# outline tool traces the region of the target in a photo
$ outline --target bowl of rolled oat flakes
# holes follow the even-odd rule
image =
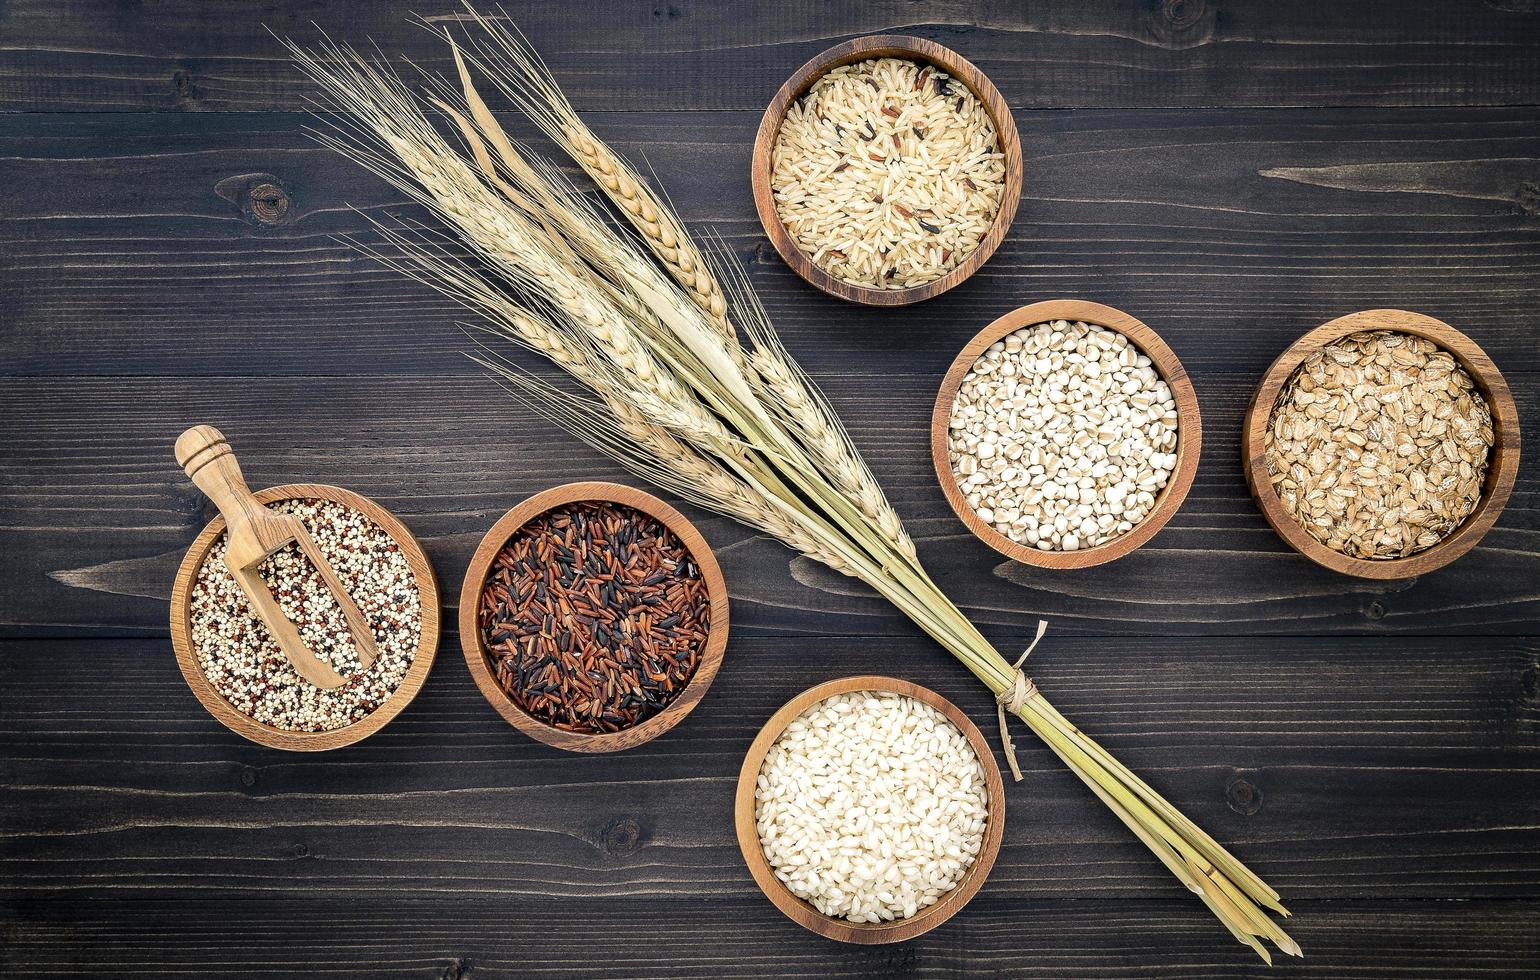
[[[1318,564],[1342,573],[1371,579],[1399,579],[1432,572],[1470,551],[1494,524],[1514,487],[1519,455],[1519,424],[1511,390],[1493,362],[1473,340],[1441,320],[1409,311],[1382,309],[1348,314],[1311,331],[1290,346],[1267,371],[1244,420],[1243,449],[1247,481],[1267,520],[1289,545]]]
[[[194,540],[179,569],[172,592],[170,632],[178,663],[193,694],[218,721],[249,740],[278,749],[319,752],[352,744],[379,730],[409,704],[421,687],[433,663],[439,632],[439,605],[436,581],[424,550],[404,524],[374,501],[342,488],[317,484],[294,484],[270,487],[253,495],[263,506],[298,518],[372,628],[377,654],[366,668],[360,660],[340,606],[331,597],[316,568],[293,543],[269,555],[258,571],[310,649],[346,680],[339,687],[324,689],[307,682],[287,659],[225,565],[225,522],[217,517]]]

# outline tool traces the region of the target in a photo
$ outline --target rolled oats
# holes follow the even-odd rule
[[[1307,532],[1333,550],[1361,559],[1395,559],[1427,549],[1447,537],[1471,514],[1480,501],[1495,435],[1489,407],[1467,372],[1447,352],[1423,337],[1387,331],[1353,333],[1305,359],[1279,393],[1263,437],[1271,484],[1284,507]]]

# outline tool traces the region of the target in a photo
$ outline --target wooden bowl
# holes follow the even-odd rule
[[[399,687],[379,707],[363,719],[344,727],[322,732],[289,731],[258,722],[231,705],[209,681],[200,664],[191,639],[191,594],[200,570],[226,525],[222,517],[214,518],[193,541],[179,568],[171,594],[170,633],[173,647],[183,676],[197,698],[219,722],[247,739],[269,747],[292,751],[323,751],[351,745],[381,729],[414,699],[432,667],[439,638],[439,598],[436,580],[426,553],[407,527],[383,507],[368,498],[340,487],[315,484],[288,484],[268,488],[253,494],[263,505],[294,498],[313,498],[335,502],[360,511],[395,539],[416,580],[421,604],[421,628],[415,656]]]
[[[552,488],[528,498],[504,514],[483,537],[470,562],[460,594],[458,623],[462,649],[472,676],[484,696],[503,718],[531,738],[563,750],[594,753],[613,752],[638,746],[665,733],[685,718],[707,692],[721,665],[729,630],[729,601],[725,580],[712,551],[694,525],[673,507],[649,493],[627,486],[605,482],[576,482]],[[662,711],[639,724],[613,733],[588,734],[560,730],[527,713],[509,697],[496,680],[481,637],[478,615],[483,588],[494,558],[511,537],[530,520],[563,505],[588,501],[622,505],[652,516],[675,534],[696,561],[708,592],[710,621],[707,640],[694,673],[686,685]]]
[[[1329,569],[1358,577],[1383,580],[1408,578],[1435,571],[1471,550],[1494,524],[1510,496],[1517,474],[1520,449],[1519,421],[1510,388],[1493,362],[1473,340],[1443,321],[1419,313],[1392,309],[1376,309],[1347,314],[1310,331],[1285,350],[1266,371],[1245,416],[1242,435],[1243,464],[1250,489],[1268,522],[1287,543],[1304,556]],[[1355,558],[1333,550],[1309,534],[1285,509],[1270,480],[1264,446],[1264,435],[1279,393],[1301,363],[1319,349],[1355,332],[1386,330],[1415,335],[1432,341],[1450,353],[1469,374],[1486,401],[1493,420],[1494,440],[1484,487],[1478,506],[1454,532],[1429,549],[1402,558],[1375,560]]]
[[[911,939],[939,926],[965,906],[984,883],[997,857],[1004,829],[1005,802],[1003,782],[989,743],[969,718],[954,704],[927,688],[900,679],[877,675],[860,675],[827,681],[803,691],[774,713],[751,744],[740,771],[735,798],[735,828],[741,852],[757,884],[775,906],[796,923],[820,935],[843,942],[863,944],[893,943]],[[913,697],[941,711],[966,737],[982,766],[985,776],[989,809],[981,850],[963,878],[934,904],[905,919],[879,923],[855,923],[827,916],[796,895],[776,876],[764,854],[757,831],[755,793],[757,779],[769,749],[789,725],[806,710],[829,697],[857,691],[877,691]]]
[[[1040,567],[1062,569],[1090,567],[1117,559],[1141,546],[1169,522],[1188,494],[1198,465],[1202,439],[1201,415],[1195,391],[1178,357],[1153,330],[1134,317],[1114,308],[1081,300],[1054,300],[1035,303],[1012,311],[984,328],[967,344],[946,373],[936,399],[932,417],[931,442],[934,469],[950,506],[970,531],[995,550],[1019,562]],[[1178,415],[1177,463],[1146,518],[1128,532],[1103,545],[1074,551],[1046,551],[1012,540],[979,518],[969,503],[952,470],[949,455],[949,423],[953,404],[966,375],[988,347],[1020,328],[1058,319],[1080,321],[1118,331],[1151,360],[1152,365],[1172,391]]]
[[[953,50],[923,38],[893,35],[861,37],[830,48],[808,61],[781,86],[764,113],[756,138],[751,167],[753,193],[759,217],[766,234],[787,264],[810,284],[832,296],[872,306],[899,306],[930,299],[958,285],[979,269],[999,246],[1015,217],[1020,198],[1023,167],[1019,137],[1010,109],[997,89],[977,67]],[[827,72],[844,65],[885,56],[930,63],[965,85],[979,101],[994,125],[1005,160],[1005,182],[996,219],[977,247],[961,264],[942,277],[925,284],[901,289],[883,289],[852,284],[832,276],[812,263],[780,221],[770,186],[772,153],[783,120],[790,106]]]

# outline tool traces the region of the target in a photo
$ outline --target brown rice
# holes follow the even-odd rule
[[[789,110],[778,132],[772,160],[771,185],[780,219],[795,242],[820,269],[845,282],[870,287],[898,289],[927,284],[955,268],[977,248],[998,214],[1004,187],[1004,158],[992,121],[975,95],[959,82],[933,66],[893,57],[848,64],[824,75]]]

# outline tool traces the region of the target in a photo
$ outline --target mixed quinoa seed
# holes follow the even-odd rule
[[[310,650],[327,661],[347,682],[332,690],[317,688],[300,676],[256,614],[225,562],[227,539],[221,534],[199,570],[190,600],[191,640],[198,661],[215,690],[234,708],[258,722],[287,731],[321,732],[341,728],[366,718],[397,690],[412,665],[421,638],[422,610],[416,579],[397,541],[360,511],[334,501],[307,498],[278,501],[269,508],[298,517],[373,630],[378,657],[367,670],[362,667],[342,612],[313,565],[292,543],[267,558],[258,570]]]

